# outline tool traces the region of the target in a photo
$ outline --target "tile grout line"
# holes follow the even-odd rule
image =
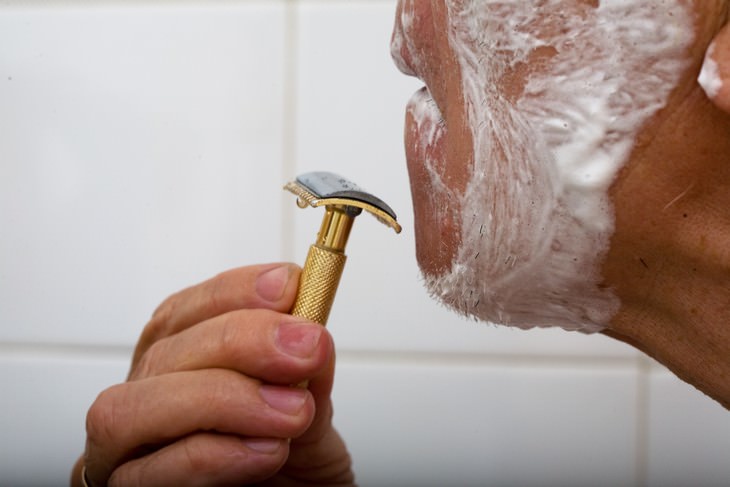
[[[133,346],[127,345],[122,345],[67,343],[39,342],[0,342],[0,357],[5,358],[13,358],[35,356],[43,356],[49,358],[74,359],[123,359],[127,361],[131,360],[133,350]]]
[[[344,349],[337,352],[338,362],[347,364],[358,365],[364,364],[373,365],[403,365],[422,366],[426,365],[451,366],[504,366],[520,368],[525,367],[585,367],[589,366],[600,367],[636,369],[636,357],[626,356],[605,356],[601,357],[565,354],[555,355],[536,353],[474,352],[446,351],[406,351],[392,350],[384,351]]]
[[[283,99],[283,116],[281,181],[282,185],[293,178],[297,167],[296,160],[297,138],[297,99],[298,65],[297,40],[298,36],[298,9],[297,0],[286,0],[284,16],[284,41],[283,72],[284,78],[282,95]],[[295,206],[292,201],[291,195],[282,192],[281,197],[282,203],[281,224],[281,256],[283,260],[293,261],[295,257],[295,220],[294,216]]]
[[[338,354],[338,361],[342,364],[363,365],[381,365],[385,366],[398,365],[422,366],[426,365],[451,366],[490,366],[529,367],[539,366],[556,367],[584,367],[589,366],[619,368],[636,367],[636,359],[632,357],[607,356],[603,357],[594,357],[575,355],[567,355],[491,353],[448,351],[408,351],[340,350]],[[7,342],[0,342],[0,357],[17,357],[33,355],[41,355],[49,357],[76,358],[109,358],[130,360],[133,352],[133,347],[129,345],[122,345],[38,342]],[[647,400],[640,397],[638,410],[645,411]],[[648,371],[646,363],[642,361],[640,367]]]

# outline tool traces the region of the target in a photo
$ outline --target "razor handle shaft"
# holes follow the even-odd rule
[[[347,258],[344,252],[337,251],[318,244],[312,244],[310,248],[301,274],[299,288],[295,303],[291,311],[292,315],[304,318],[322,325],[326,325],[345,263]]]

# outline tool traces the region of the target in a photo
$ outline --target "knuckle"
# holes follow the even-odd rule
[[[107,444],[114,439],[117,425],[119,423],[118,416],[117,400],[116,398],[118,386],[112,386],[102,391],[88,410],[86,417],[86,423],[87,441],[92,445],[102,445]]]
[[[170,296],[158,306],[143,329],[135,349],[132,361],[134,367],[150,346],[165,337],[171,335],[174,330],[173,318],[180,304],[180,297],[181,292]]]
[[[145,330],[152,332],[169,321],[178,305],[180,293],[180,291],[171,295],[167,298],[155,309]]]
[[[165,350],[168,339],[161,339],[151,344],[142,354],[131,371],[129,376],[129,380],[137,380],[153,376],[156,373],[157,367],[160,362],[160,357],[165,357]]]
[[[170,328],[172,319],[179,304],[179,292],[170,296],[161,303],[155,310],[144,328],[140,337],[140,343],[151,343],[166,335],[168,328]]]
[[[208,292],[205,295],[207,299],[204,305],[210,314],[217,314],[219,311],[227,308],[228,296],[230,293],[230,286],[228,276],[228,271],[217,275],[207,283]]]

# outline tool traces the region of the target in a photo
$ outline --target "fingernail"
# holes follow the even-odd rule
[[[263,273],[257,278],[256,287],[257,293],[263,298],[268,301],[278,301],[283,295],[290,276],[289,265],[283,265],[269,270]]]
[[[283,352],[298,358],[308,358],[312,356],[319,343],[323,332],[322,326],[314,323],[283,323],[278,326],[275,342],[276,346]]]
[[[292,415],[298,413],[302,408],[307,398],[308,390],[290,387],[270,386],[264,385],[260,387],[260,393],[265,402],[271,407],[284,413]]]
[[[244,440],[244,443],[248,448],[261,453],[266,453],[268,454],[276,452],[280,448],[282,444],[282,440],[278,439],[268,438],[256,438],[252,439],[248,439]]]

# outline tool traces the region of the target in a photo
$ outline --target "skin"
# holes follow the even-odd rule
[[[349,456],[339,435],[331,426],[332,407],[330,399],[334,370],[334,345],[325,327],[284,314],[294,303],[300,270],[294,265],[269,264],[235,269],[173,295],[160,306],[144,330],[135,351],[128,381],[103,390],[87,413],[87,449],[74,468],[70,484],[81,486],[81,465],[85,464],[90,485],[148,485],[152,486],[235,485],[254,483],[273,486],[314,485],[351,485],[353,481]],[[309,380],[308,388],[292,386]]]
[[[349,453],[331,423],[332,408],[330,397],[334,371],[334,347],[331,336],[319,325],[301,322],[287,314],[294,300],[300,268],[292,265],[270,264],[234,269],[169,297],[156,311],[140,337],[127,381],[101,392],[87,414],[87,449],[73,469],[70,485],[81,486],[81,466],[85,464],[90,485],[237,485],[255,483],[266,485],[354,485]],[[633,345],[666,365],[677,374],[730,409],[730,215],[730,71],[730,33],[727,1],[697,1],[696,40],[689,54],[692,62],[663,110],[645,125],[628,162],[610,189],[616,215],[616,230],[602,270],[606,286],[613,287],[623,305],[604,333]],[[471,140],[456,62],[446,36],[446,18],[443,0],[417,0],[419,11],[416,43],[428,62],[418,76],[426,82],[443,115],[446,128],[444,179],[455,188],[463,188],[468,178]],[[417,259],[426,274],[447,270],[459,243],[458,226],[448,219],[431,222],[428,201],[420,191],[427,183],[413,139],[413,120],[407,120],[406,147],[416,218]],[[716,45],[714,58],[726,83],[711,101],[695,82],[706,50],[713,38]],[[519,71],[503,81],[505,91],[519,81]],[[291,386],[309,380],[308,390]]]
[[[612,187],[611,193],[616,209],[617,228],[603,269],[607,285],[612,286],[621,298],[622,308],[604,333],[638,348],[665,365],[678,376],[730,409],[730,257],[730,168],[728,156],[730,148],[730,29],[727,24],[729,4],[717,2],[698,21],[699,38],[692,53],[695,62],[670,100],[667,109],[648,125],[634,150],[631,160]],[[726,79],[722,91],[710,101],[695,80],[706,47],[714,37],[718,46],[716,56]]]
[[[730,29],[727,25],[729,4],[725,1],[689,3],[696,13],[695,41],[688,54],[691,62],[663,108],[643,126],[629,159],[610,189],[616,220],[616,228],[602,269],[603,285],[612,288],[621,299],[621,307],[603,333],[631,344],[664,364],[679,376],[730,409],[730,279],[730,164],[730,80],[711,101],[696,81],[707,47],[714,38],[716,46],[714,54],[721,76],[727,79],[730,69]],[[406,72],[423,79],[443,115],[446,134],[441,146],[443,166],[439,169],[444,180],[455,191],[464,191],[473,159],[472,140],[457,60],[447,38],[448,19],[446,7],[443,1],[400,1],[397,20],[404,2],[417,9],[411,36],[415,52],[401,49]],[[414,204],[417,257],[424,274],[437,276],[449,269],[460,240],[458,218],[436,219],[429,193],[430,179],[422,164],[426,156],[416,122],[407,114],[405,136],[407,158]],[[508,99],[520,85],[521,73],[515,72],[503,81],[502,89]],[[536,64],[545,60],[542,53],[536,53]],[[569,2],[589,5],[593,2]],[[458,215],[458,206],[451,211]]]

